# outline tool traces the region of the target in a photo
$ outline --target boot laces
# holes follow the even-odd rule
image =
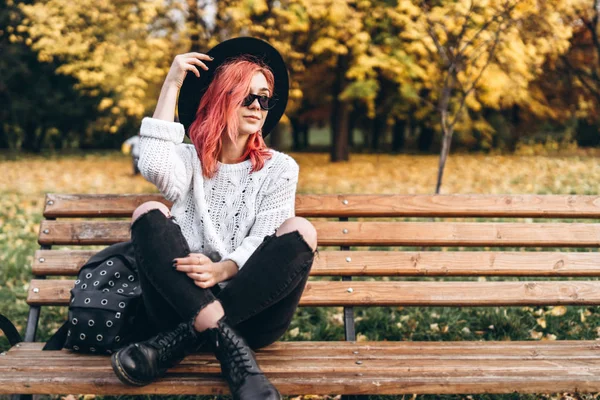
[[[225,339],[224,343],[227,348],[226,354],[229,362],[227,363],[231,369],[232,374],[242,379],[248,375],[252,367],[252,363],[248,351],[245,350],[245,346],[240,339],[235,337],[234,333],[227,328],[225,331]]]
[[[187,326],[180,326],[173,330],[172,331],[159,333],[156,337],[154,341],[156,344],[155,346],[158,352],[158,359],[161,361],[172,360],[174,353],[179,353],[182,351],[176,351],[178,347],[177,345],[186,339]]]

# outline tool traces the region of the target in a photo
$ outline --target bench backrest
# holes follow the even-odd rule
[[[354,340],[351,306],[475,306],[521,305],[600,305],[600,282],[593,280],[571,280],[570,277],[600,277],[600,224],[592,219],[600,219],[600,196],[540,195],[297,195],[296,214],[310,219],[317,230],[320,253],[313,266],[311,275],[341,277],[339,281],[310,280],[301,299],[302,306],[345,306],[346,339]],[[50,276],[75,276],[80,268],[95,251],[73,249],[82,245],[106,245],[129,239],[128,219],[136,207],[146,201],[155,200],[171,205],[159,195],[81,195],[47,194],[39,236],[40,249],[36,252],[32,268],[34,276],[29,289],[27,301],[32,307],[25,340],[33,340],[40,305],[68,305],[73,279],[44,279]],[[511,281],[461,280],[428,279],[439,277],[478,277],[482,276],[527,277],[544,277],[544,280]],[[407,280],[402,277],[425,277],[421,281]],[[70,246],[68,250],[51,249],[58,245]],[[479,251],[463,250],[472,247],[485,248]],[[545,248],[556,248],[560,251],[539,251]],[[569,220],[546,222],[548,218]],[[370,277],[390,277],[383,280],[374,280]],[[379,251],[369,251],[367,247],[376,247]],[[499,223],[496,218],[508,219]],[[564,251],[575,247],[578,251]]]

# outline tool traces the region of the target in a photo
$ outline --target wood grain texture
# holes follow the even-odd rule
[[[311,271],[312,276],[547,276],[551,277],[570,276],[600,276],[600,252],[505,252],[473,251],[447,252],[433,251],[429,252],[379,251],[321,251],[314,261]],[[76,275],[81,267],[97,251],[89,250],[37,250],[33,260],[32,269],[33,275],[63,276]]]
[[[318,281],[308,281],[300,302],[300,306],[500,306],[543,305],[600,305],[600,281],[529,281],[507,282],[471,282],[357,281],[346,282]],[[73,280],[34,280],[30,284],[27,301],[31,305],[68,305]]]
[[[257,359],[262,369],[283,394],[399,394],[494,393],[541,393],[550,391],[597,392],[600,388],[600,348],[596,341],[528,342],[363,342],[303,342],[289,343],[279,342],[257,352]],[[108,357],[73,354],[67,351],[41,352],[41,344],[33,343],[12,349],[0,359],[0,394],[19,393],[43,394],[73,392],[111,395],[118,394],[227,394],[227,388],[220,376],[219,365],[212,354],[196,354],[188,357],[169,371],[165,377],[151,385],[140,388],[122,385],[113,374]]]
[[[323,195],[300,194],[296,198],[296,215],[307,217],[485,217],[585,218],[600,218],[600,196],[582,195],[425,195],[359,195],[355,194]],[[172,205],[159,194],[114,195],[47,194],[44,212],[45,218],[84,217],[130,217],[135,208],[143,202],[151,200],[163,202],[169,206]]]
[[[600,342],[579,341],[511,342],[279,342],[257,352],[259,363],[267,375],[283,394],[416,394],[594,392],[600,392]],[[140,388],[122,385],[111,370],[109,357],[72,354],[67,351],[42,352],[40,343],[23,343],[0,356],[0,394],[25,393],[37,394],[84,393],[107,395],[132,394],[227,394],[227,386],[220,376],[219,364],[212,354],[194,354],[170,370],[166,377],[151,385]],[[417,282],[407,281],[311,281],[307,285],[299,304],[306,306],[487,306],[540,305],[600,305],[600,281]],[[384,276],[537,276],[559,277],[600,275],[600,253],[530,252],[351,251],[322,251],[313,266],[311,275]],[[319,246],[439,246],[600,247],[600,223],[391,222],[346,222],[312,221],[318,231]],[[307,217],[458,217],[600,218],[600,196],[536,195],[297,195],[296,215]],[[128,218],[137,206],[151,199],[172,206],[159,194],[113,195],[47,194],[44,212],[45,218]],[[129,221],[42,221],[38,243],[46,245],[105,245],[129,239]],[[41,250],[36,252],[32,268],[36,275],[75,275],[81,266],[96,251],[66,250]],[[29,287],[27,302],[32,305],[67,305],[73,280],[34,280]]]
[[[492,223],[488,222],[476,223],[446,222],[442,223],[430,222],[346,222],[312,221],[318,233],[318,245],[323,246],[510,246],[533,247],[600,247],[600,224],[596,223]],[[112,244],[130,239],[129,221],[42,221],[38,241],[41,245],[79,245]]]
[[[262,359],[273,358],[286,358],[309,359],[326,356],[331,359],[345,358],[358,359],[396,357],[399,353],[408,359],[436,359],[440,358],[473,360],[488,359],[506,360],[525,359],[536,359],[540,360],[570,358],[579,360],[596,359],[600,356],[600,342],[593,340],[530,341],[521,342],[507,341],[368,341],[361,342],[351,341],[307,341],[287,342],[279,341],[258,351]],[[17,346],[13,346],[9,351],[10,356],[33,359],[35,354],[40,351],[44,344],[22,342]],[[61,358],[67,360],[79,359],[84,360],[97,359],[97,356],[74,353],[66,351],[43,352],[44,358]],[[203,362],[214,357],[209,354],[195,354],[186,358],[191,362]]]
[[[173,203],[166,200],[161,194],[60,194],[48,193],[46,196],[43,214],[45,218],[66,218],[83,217],[94,218],[117,217],[130,217],[135,209],[144,202],[151,201],[156,201],[161,202],[171,207]]]

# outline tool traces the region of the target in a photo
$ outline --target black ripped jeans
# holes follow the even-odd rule
[[[181,322],[194,318],[201,309],[217,299],[222,304],[228,323],[236,328],[252,348],[264,347],[274,342],[282,336],[288,328],[303,292],[315,254],[297,230],[278,236],[274,234],[267,236],[235,276],[222,289],[217,285],[209,289],[200,288],[184,273],[172,268],[172,259],[187,256],[191,251],[179,227],[171,217],[167,217],[159,209],[153,209],[137,218],[131,226],[131,236],[135,252],[145,311],[154,333],[171,329]]]

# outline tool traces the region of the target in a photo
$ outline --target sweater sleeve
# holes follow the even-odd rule
[[[270,183],[258,207],[258,211],[253,225],[247,237],[242,241],[241,245],[228,255],[222,258],[225,260],[231,260],[235,262],[240,270],[252,254],[258,247],[262,243],[265,236],[273,234],[280,225],[287,219],[295,216],[295,199],[298,181],[299,167],[295,161],[290,157],[289,162],[281,173],[274,179]]]
[[[183,124],[147,117],[142,120],[140,131],[140,158],[138,164],[141,174],[149,181],[156,185],[165,198],[173,202],[177,201],[190,186],[192,175],[192,165],[188,165],[190,161],[186,147],[182,142],[185,133]]]

